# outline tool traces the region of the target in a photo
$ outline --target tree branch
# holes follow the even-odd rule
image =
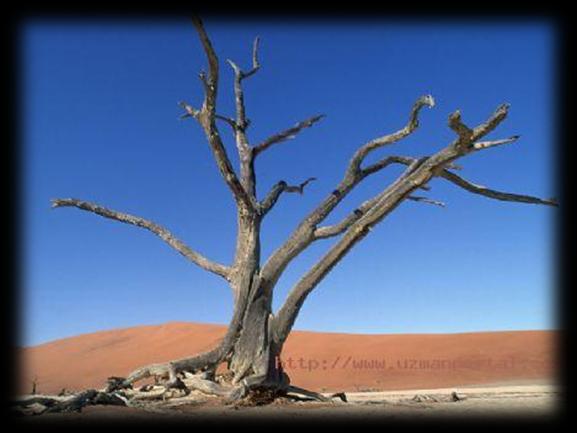
[[[457,110],[449,115],[448,124],[449,126],[463,141],[470,140],[470,138],[473,134],[473,131],[462,122],[460,110]]]
[[[182,120],[191,117],[199,121],[199,116],[201,112],[193,107],[185,101],[179,101],[178,105],[186,111],[178,117]],[[236,132],[237,126],[235,120],[224,115],[214,114],[215,119],[221,120],[227,123],[232,128],[233,132]]]
[[[475,150],[483,149],[492,146],[482,145],[475,148],[474,143],[493,129],[506,117],[508,106],[502,104],[488,120],[474,129],[464,129],[459,115],[450,116],[449,125],[460,133],[459,138],[435,154],[421,159],[399,157],[387,160],[375,166],[375,170],[392,162],[398,162],[408,165],[407,170],[389,187],[369,202],[368,209],[360,215],[347,217],[344,221],[336,225],[318,229],[317,234],[326,237],[343,233],[341,237],[317,263],[309,270],[293,288],[273,320],[273,338],[282,343],[287,336],[306,297],[343,257],[383,219],[403,201],[408,199],[440,205],[442,203],[421,197],[411,196],[412,192],[426,184],[432,178],[436,176],[444,177],[471,192],[501,200],[558,206],[555,200],[544,200],[529,196],[499,192],[473,184],[448,171],[446,167],[455,160]],[[296,256],[301,249],[294,253],[295,245],[291,245],[292,250],[285,254],[289,261]],[[493,145],[504,144],[504,140],[499,140],[498,144]],[[506,142],[514,141],[517,137],[513,137]]]
[[[166,229],[146,219],[128,214],[111,210],[93,203],[71,198],[66,199],[56,199],[52,200],[52,208],[65,207],[75,207],[79,209],[94,213],[103,217],[144,228],[157,235],[169,245],[185,257],[204,269],[220,276],[228,280],[230,273],[230,268],[224,265],[215,262],[208,259],[199,253],[191,249]]]
[[[181,120],[187,118],[191,117],[197,120],[198,120],[200,112],[200,110],[195,109],[189,104],[184,101],[180,101],[179,100],[178,105],[185,110],[185,113],[183,114],[179,117]]]
[[[557,200],[553,199],[543,199],[536,197],[520,194],[496,191],[470,182],[450,171],[448,169],[461,169],[461,167],[453,163],[449,163],[444,165],[447,169],[444,169],[435,176],[442,177],[463,188],[470,192],[491,198],[506,201],[555,206],[559,206]],[[370,173],[394,163],[409,165],[416,160],[414,157],[390,156],[366,168],[363,172]],[[474,144],[474,150],[480,150],[516,141],[520,136],[514,136],[507,139],[483,142],[478,142]],[[444,207],[444,203],[433,200],[423,197],[409,196],[407,199],[435,204]]]
[[[264,279],[269,282],[271,288],[272,288],[290,261],[317,239],[333,236],[340,233],[338,227],[316,228],[356,186],[368,176],[381,170],[394,163],[401,163],[407,165],[416,164],[419,159],[400,156],[389,156],[354,175],[347,174],[335,189],[312,211],[303,219],[284,244],[275,250],[266,262],[261,271]],[[346,227],[347,223],[343,222],[341,227]],[[354,213],[350,220],[355,221]],[[368,205],[364,203],[359,209]]]
[[[409,165],[418,159],[413,157],[399,156],[388,156],[365,168],[361,170],[361,175],[363,178],[371,174],[381,170],[394,163]],[[461,170],[462,167],[454,163],[447,163],[445,166],[448,168],[455,170]],[[424,185],[421,188],[425,190],[429,190],[430,188]]]
[[[235,63],[228,58],[227,61],[234,71],[235,78],[234,82],[235,102],[237,116],[236,121],[237,128],[241,130],[241,131],[245,131],[248,126],[248,123],[246,117],[244,102],[244,95],[241,84],[243,77],[243,73],[239,67]]]
[[[259,205],[259,213],[264,216],[275,204],[280,196],[283,192],[294,193],[298,193],[302,195],[307,184],[317,179],[314,177],[312,177],[307,179],[303,182],[298,185],[289,185],[284,181],[280,181],[274,185],[266,197],[261,202]]]
[[[236,114],[236,119],[233,126],[235,137],[237,147],[241,164],[241,182],[243,186],[253,200],[256,193],[256,184],[254,168],[254,156],[250,148],[246,132],[250,122],[246,115],[242,82],[245,78],[250,77],[260,69],[260,64],[258,60],[258,53],[259,37],[254,40],[252,58],[253,66],[251,70],[247,72],[242,71],[239,66],[231,60],[227,60],[234,72],[234,87]]]
[[[411,161],[406,160],[404,157],[388,157],[387,159],[389,163],[398,162],[402,160],[407,162],[408,167],[402,175],[388,188],[374,197],[364,202],[350,214],[337,224],[327,226],[317,227],[314,231],[314,239],[322,239],[336,236],[342,234],[348,229],[364,215],[373,208],[390,188],[404,178],[417,167],[420,162],[418,159],[411,159]]]
[[[510,104],[501,104],[490,117],[487,121],[472,129],[465,125],[462,121],[459,109],[450,115],[448,123],[450,128],[454,130],[459,137],[454,143],[454,147],[461,152],[465,153],[485,148],[512,142],[518,139],[520,136],[514,136],[507,139],[481,143],[474,143],[480,138],[486,135],[496,128],[507,116]]]
[[[486,135],[492,131],[507,117],[510,104],[504,103],[498,107],[487,121],[479,125],[473,129],[473,140],[475,141],[480,138]]]
[[[221,120],[227,123],[231,128],[233,132],[233,134],[236,134],[238,128],[236,123],[235,120],[226,116],[215,114],[215,118],[219,120]]]
[[[410,200],[434,205],[442,207],[446,206],[444,202],[439,201],[420,196],[408,196],[407,199]]]
[[[256,36],[253,46],[253,68],[247,72],[243,72],[238,65],[228,58],[227,61],[234,71],[235,78],[234,82],[235,100],[237,116],[236,123],[237,127],[240,131],[244,132],[248,126],[249,122],[246,117],[244,102],[244,95],[242,87],[242,80],[253,75],[255,73],[260,69],[257,52],[258,50],[259,38]]]
[[[412,157],[398,156],[388,156],[361,170],[361,176],[365,177],[383,169],[394,163],[409,165],[416,160]]]
[[[191,116],[196,118],[204,129],[207,139],[215,157],[219,171],[233,194],[238,204],[242,203],[247,209],[255,209],[256,204],[253,197],[246,190],[239,180],[233,168],[222,142],[216,123],[217,116],[216,111],[216,106],[219,70],[218,63],[218,59],[200,18],[194,16],[193,23],[197,30],[209,64],[209,73],[207,78],[202,72],[201,77],[205,90],[205,96],[202,109],[190,111],[185,107]]]
[[[373,208],[394,188],[399,185],[412,173],[428,159],[426,158],[411,158],[396,156],[391,156],[384,159],[389,164],[378,164],[382,168],[391,163],[402,163],[409,166],[398,178],[383,191],[372,198],[364,202],[349,215],[339,223],[331,226],[317,227],[314,232],[315,238],[319,239],[331,237],[344,233],[350,227],[363,216],[369,212]],[[422,197],[412,196],[406,198],[413,200],[427,202],[433,204],[438,204],[442,203]],[[418,187],[424,189],[430,189],[424,185]]]
[[[260,64],[258,60],[258,51],[260,39],[257,35],[254,40],[253,45],[252,60],[252,64],[253,66],[251,70],[245,73],[243,78],[247,78],[255,73],[260,69]]]
[[[316,228],[356,186],[369,175],[381,170],[393,163],[411,164],[418,160],[414,158],[395,156],[390,156],[364,169],[359,168],[362,161],[366,155],[379,146],[408,134],[418,126],[418,114],[421,108],[426,105],[430,107],[434,106],[434,99],[430,96],[422,96],[414,105],[410,116],[408,125],[397,133],[374,140],[361,147],[354,155],[349,164],[344,177],[337,187],[305,218],[301,222],[282,246],[275,250],[263,266],[261,273],[272,289],[274,285],[288,264],[314,241],[318,239],[315,235]],[[321,237],[333,233],[334,228],[319,231]],[[419,187],[425,189],[429,188],[423,183]]]
[[[359,209],[355,209],[351,214],[346,217],[340,222],[336,224],[327,226],[317,227],[314,232],[315,239],[323,239],[333,237],[343,233],[355,222],[362,216],[363,212]]]
[[[361,170],[361,165],[363,161],[369,153],[383,146],[392,144],[404,138],[413,132],[419,125],[418,116],[421,109],[426,106],[430,108],[434,107],[435,103],[434,98],[430,95],[426,95],[420,97],[414,104],[410,114],[409,120],[406,126],[394,133],[390,134],[371,140],[356,151],[349,164],[348,172],[351,174],[355,174]]]
[[[216,105],[216,101],[219,72],[219,64],[218,59],[211,42],[204,28],[202,21],[198,16],[193,16],[193,23],[198,33],[209,64],[209,72],[208,79],[202,72],[201,79],[205,85],[206,96],[205,101],[205,107],[208,112],[213,112]]]
[[[257,72],[260,68],[260,64],[258,60],[258,51],[260,39],[257,35],[254,40],[253,44],[252,57],[252,69],[246,72],[241,70],[235,63],[230,60],[227,60],[238,76],[240,80],[242,80],[251,76]]]
[[[473,144],[473,148],[476,150],[480,150],[488,148],[502,145],[507,144],[514,142],[520,138],[519,134],[506,139],[496,140],[491,141],[477,142]]]
[[[394,183],[372,199],[363,204],[364,209],[359,208],[357,215],[351,215],[337,225],[317,229],[321,232],[315,232],[322,237],[327,237],[343,233],[341,237],[329,250],[299,281],[291,290],[284,303],[273,319],[272,329],[273,339],[280,345],[286,338],[292,327],[300,309],[306,298],[318,284],[351,249],[371,231],[373,227],[400,204],[414,190],[429,180],[430,176],[423,176],[425,169],[424,161],[419,160],[410,165],[400,177]]]
[[[356,186],[369,175],[378,171],[395,162],[402,162],[403,157],[388,157],[362,170],[360,166],[366,156],[372,151],[384,145],[394,143],[414,131],[418,126],[418,116],[420,111],[424,106],[433,107],[435,103],[431,94],[419,98],[414,104],[410,114],[408,124],[402,129],[392,134],[372,140],[360,148],[353,156],[349,164],[343,179],[337,186],[297,227],[283,245],[273,252],[263,267],[261,273],[272,289],[274,285],[290,261],[304,250],[316,239],[315,232],[317,225],[321,223],[350,192]],[[418,187],[423,188],[429,188],[423,183]],[[411,158],[408,163],[412,163],[415,158]],[[447,160],[446,164],[452,162]]]
[[[472,193],[482,195],[490,198],[504,201],[546,205],[558,207],[558,202],[554,199],[543,199],[531,196],[505,192],[498,191],[474,184],[447,170],[443,170],[439,175],[460,187]]]
[[[184,101],[179,101],[178,104],[181,107],[186,111],[178,117],[182,120],[191,117],[199,121],[200,110],[196,109],[186,102]],[[237,126],[235,120],[229,117],[223,115],[215,114],[215,119],[221,120],[225,122],[230,126],[233,131],[233,133],[236,132]]]
[[[316,115],[297,123],[292,127],[276,134],[268,138],[253,148],[255,156],[267,149],[274,144],[282,142],[291,139],[295,138],[296,134],[302,130],[311,126],[326,116],[322,114],[320,115]]]
[[[295,186],[287,185],[285,189],[283,190],[286,192],[294,193],[298,193],[302,195],[304,191],[304,187],[309,183],[316,180],[315,176],[307,179],[303,182],[297,186]]]
[[[374,226],[380,222],[402,202],[411,196],[412,192],[428,182],[433,175],[436,167],[429,164],[434,157],[427,157],[413,160],[397,180],[376,196],[363,204],[356,218],[349,217],[343,222],[341,227],[336,226],[330,234],[344,234],[329,250],[299,281],[291,290],[284,303],[275,316],[273,322],[273,338],[278,342],[284,341],[290,331],[298,313],[306,298],[320,282],[349,251],[372,230]],[[438,153],[446,151],[449,147]]]

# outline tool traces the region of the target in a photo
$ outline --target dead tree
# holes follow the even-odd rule
[[[309,294],[343,257],[379,223],[407,199],[440,206],[444,203],[414,194],[420,190],[429,190],[428,182],[434,178],[441,178],[469,192],[494,199],[512,202],[557,206],[555,199],[545,199],[499,191],[475,184],[455,173],[457,160],[470,154],[514,142],[518,136],[497,140],[483,141],[484,137],[496,128],[507,116],[509,104],[502,104],[484,122],[475,126],[465,124],[458,110],[449,115],[448,125],[455,133],[455,139],[435,153],[425,157],[387,156],[371,164],[365,163],[366,158],[376,150],[395,144],[418,129],[421,109],[434,107],[435,102],[431,94],[418,98],[410,111],[406,125],[397,131],[374,139],[360,146],[349,161],[341,181],[298,225],[284,243],[265,260],[260,257],[261,224],[284,193],[303,193],[311,177],[297,186],[281,180],[273,186],[265,197],[257,198],[255,165],[263,152],[274,150],[274,146],[295,136],[322,119],[321,115],[311,117],[256,144],[249,143],[246,132],[250,125],[245,109],[243,81],[259,72],[258,37],[253,44],[251,69],[245,71],[232,61],[227,60],[234,72],[234,89],[237,116],[233,118],[222,115],[217,109],[220,67],[217,55],[200,19],[196,17],[193,21],[208,61],[208,73],[200,72],[200,78],[204,91],[204,100],[198,109],[183,101],[179,104],[184,110],[182,117],[195,119],[203,129],[219,170],[236,203],[238,228],[235,254],[231,264],[218,263],[192,249],[165,228],[144,218],[109,209],[94,203],[72,198],[53,199],[52,207],[74,207],[114,220],[149,230],[196,265],[223,278],[229,283],[234,295],[234,310],[227,332],[218,346],[208,352],[166,363],[145,366],[131,373],[118,387],[126,387],[145,377],[165,378],[168,387],[178,385],[181,377],[188,387],[234,400],[244,396],[250,391],[286,393],[292,389],[278,359],[301,307]],[[291,261],[316,241],[334,237],[335,243],[292,289],[281,308],[272,312],[272,301],[275,285]],[[401,175],[378,194],[361,204],[340,222],[329,226],[322,223],[352,190],[372,175],[394,165],[406,166]],[[238,174],[232,164],[220,134],[220,124],[232,130],[240,160]],[[215,380],[215,369],[222,363],[227,363],[231,373],[229,381]]]

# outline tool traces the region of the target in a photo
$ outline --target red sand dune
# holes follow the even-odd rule
[[[522,381],[554,381],[557,331],[522,331],[449,334],[366,335],[294,331],[289,338],[282,356],[285,368],[293,384],[320,391],[342,390],[346,391],[433,388]],[[54,394],[64,388],[72,390],[103,386],[108,376],[125,376],[132,370],[145,364],[166,361],[195,354],[213,348],[225,332],[225,326],[178,322],[155,326],[144,326],[93,333],[59,340],[21,350],[20,393],[30,393],[32,380],[37,377],[37,392]]]

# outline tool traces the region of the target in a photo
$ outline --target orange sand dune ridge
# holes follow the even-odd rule
[[[439,388],[498,383],[554,382],[556,371],[555,359],[558,331],[513,331],[452,334],[388,334],[371,335],[294,331],[287,340],[282,357],[284,367],[295,385],[319,391],[353,391]],[[70,390],[103,387],[108,376],[126,376],[131,370],[146,364],[181,358],[205,351],[215,346],[226,330],[225,326],[193,323],[172,322],[163,325],[143,326],[92,333],[54,341],[20,350],[20,370],[19,393],[29,393],[36,377],[38,393],[57,393],[63,388]]]

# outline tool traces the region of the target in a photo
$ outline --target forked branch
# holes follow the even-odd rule
[[[196,109],[186,102],[184,101],[179,101],[178,105],[186,111],[178,118],[182,120],[191,117],[199,121],[200,110]],[[236,132],[237,126],[235,120],[226,116],[215,114],[215,118],[226,122],[232,128],[233,132]]]
[[[303,182],[298,185],[289,185],[284,181],[280,181],[274,185],[266,197],[260,202],[259,207],[259,214],[264,215],[270,211],[270,210],[276,203],[281,194],[285,192],[292,193],[298,193],[302,195],[304,193],[304,189],[308,184],[316,179],[315,176],[307,179]]]
[[[241,131],[245,131],[249,124],[248,120],[246,117],[244,101],[244,95],[242,87],[242,81],[256,73],[260,69],[260,65],[258,61],[258,52],[259,38],[256,36],[253,46],[253,68],[247,72],[242,71],[240,67],[230,59],[227,59],[227,61],[234,71],[235,77],[234,83],[235,99],[237,117],[236,122],[237,128]]]
[[[239,180],[235,172],[222,142],[219,131],[216,124],[216,118],[223,118],[216,115],[216,107],[219,71],[218,59],[207,34],[201,20],[197,17],[193,17],[193,23],[197,30],[209,64],[209,73],[207,77],[203,72],[200,76],[205,90],[205,98],[201,109],[189,111],[186,106],[184,107],[190,115],[199,121],[204,131],[214,156],[221,175],[232,192],[237,203],[249,209],[254,209],[256,205],[252,196],[245,189]]]
[[[434,98],[430,95],[426,95],[420,97],[415,103],[411,111],[407,125],[394,133],[390,134],[371,140],[356,151],[349,164],[348,173],[353,175],[361,170],[361,164],[368,154],[377,149],[386,145],[393,144],[406,137],[417,129],[419,125],[418,116],[421,109],[426,106],[430,108],[434,107],[435,103]]]
[[[291,290],[285,302],[273,319],[273,336],[279,341],[284,341],[306,297],[355,244],[365,237],[372,228],[392,211],[404,200],[408,199],[443,206],[443,203],[423,197],[413,196],[412,192],[426,184],[433,177],[440,176],[471,192],[499,200],[557,206],[557,202],[553,199],[545,200],[530,196],[500,192],[470,183],[446,169],[453,161],[474,151],[514,141],[517,136],[504,140],[497,140],[479,145],[478,140],[495,128],[507,115],[508,105],[501,105],[486,122],[473,129],[466,127],[461,121],[459,111],[449,117],[449,126],[458,133],[458,139],[435,154],[426,158],[391,157],[377,164],[371,171],[384,167],[393,162],[401,163],[408,166],[407,170],[385,190],[372,199],[364,203],[362,207],[338,224],[315,229],[314,238],[319,238],[342,235],[323,257],[311,268]],[[291,259],[297,255],[293,253]]]
[[[345,232],[374,206],[381,198],[385,192],[383,192],[364,202],[350,214],[338,223],[333,225],[317,227],[314,232],[314,239],[321,239],[333,237],[341,234]],[[418,160],[414,160],[408,163],[409,167],[400,177],[406,176],[418,164]],[[390,157],[389,163],[396,162],[396,157]]]
[[[254,156],[250,148],[249,142],[246,133],[247,129],[251,121],[247,118],[246,114],[242,81],[256,73],[260,68],[260,64],[258,60],[258,52],[259,38],[256,37],[253,45],[252,64],[252,69],[247,72],[242,71],[240,67],[231,60],[227,60],[234,72],[234,87],[236,114],[236,120],[229,122],[233,128],[235,137],[236,144],[241,164],[241,183],[249,195],[252,200],[256,201],[255,197],[256,193],[256,183],[254,165]],[[253,207],[256,209],[259,206],[255,203]]]
[[[65,207],[75,207],[79,209],[94,213],[100,216],[147,229],[158,236],[185,257],[204,269],[220,276],[228,280],[230,275],[230,268],[224,265],[220,264],[208,259],[199,253],[190,248],[166,229],[153,222],[146,219],[106,208],[93,203],[71,198],[66,199],[56,199],[52,200],[52,208]]]
[[[460,110],[456,110],[456,111],[450,114],[448,120],[448,124],[451,129],[456,133],[463,142],[470,140],[474,132],[462,122]]]
[[[514,136],[504,140],[492,141],[477,143],[477,140],[488,134],[492,131],[507,117],[510,104],[501,104],[490,117],[487,121],[472,129],[465,125],[462,120],[460,110],[456,111],[449,116],[449,127],[457,133],[458,137],[454,144],[455,148],[464,154],[470,152],[498,145],[510,143],[517,140],[520,136]]]
[[[338,223],[333,225],[329,225],[316,228],[314,232],[314,237],[317,239],[323,239],[333,237],[343,233],[355,222],[362,216],[364,212],[361,208],[356,208],[353,212]]]
[[[291,261],[316,240],[338,235],[358,219],[359,210],[362,214],[372,201],[365,203],[355,212],[340,223],[334,226],[317,227],[357,185],[368,176],[373,174],[395,163],[409,165],[419,161],[414,158],[399,156],[389,156],[354,175],[347,173],[337,187],[311,212],[302,221],[292,233],[285,243],[275,250],[266,262],[261,272],[264,278],[272,287]],[[423,183],[419,188],[428,189]]]

